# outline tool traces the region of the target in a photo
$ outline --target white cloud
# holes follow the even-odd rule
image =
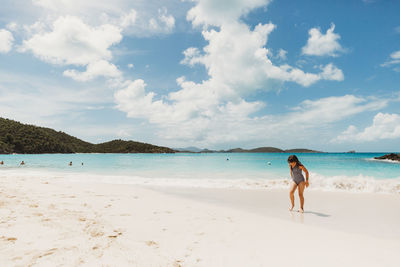
[[[31,38],[33,35],[38,34],[42,34],[47,31],[51,30],[51,25],[46,23],[45,21],[39,20],[34,23],[29,25],[26,24],[21,27],[24,30],[22,31],[25,38],[26,39]],[[52,21],[51,24],[53,23]]]
[[[272,0],[237,0],[233,1],[229,0],[222,0],[218,1],[212,0],[195,0],[196,4],[187,14],[187,19],[191,21],[194,26],[199,26],[203,25],[207,26],[211,25],[216,26],[220,26],[228,24],[232,22],[238,21],[241,16],[246,15],[249,11],[258,7],[267,6]]]
[[[390,60],[387,61],[380,65],[383,67],[387,67],[392,65],[399,64],[400,62],[400,50],[398,51],[396,51],[390,54]]]
[[[131,69],[132,68],[135,66],[131,63],[130,63],[126,66]]]
[[[326,32],[326,34],[322,34],[319,28],[311,28],[309,31],[309,38],[306,45],[302,49],[302,53],[306,55],[321,56],[338,56],[338,53],[343,52],[344,50],[338,41],[340,40],[340,34],[334,33],[335,25],[332,23],[330,28]]]
[[[65,17],[61,17],[54,22],[50,32],[44,32],[35,34],[29,39],[24,41],[22,47],[22,51],[32,51],[34,55],[45,61],[53,64],[70,65],[86,65],[92,62],[103,59],[110,60],[112,57],[111,51],[109,50],[110,46],[120,42],[122,38],[121,30],[115,26],[106,24],[99,27],[92,27],[84,23],[80,18],[69,16]]]
[[[260,102],[248,102],[233,95],[231,100],[225,100],[209,86],[208,81],[203,84],[198,84],[179,78],[177,82],[183,89],[179,91],[171,93],[164,99],[156,99],[155,93],[145,93],[146,85],[143,80],[130,81],[125,84],[125,88],[116,92],[115,97],[118,109],[126,112],[128,117],[135,118],[143,118],[158,126],[159,131],[156,133],[161,142],[170,142],[174,140],[179,140],[183,142],[216,142],[218,138],[212,138],[212,134],[219,129],[222,131],[217,135],[224,134],[226,129],[220,128],[241,121],[246,121],[248,116],[265,105]],[[236,134],[231,133],[231,140],[235,139]]]
[[[81,72],[74,70],[70,70],[70,69],[63,72],[63,75],[71,78],[78,81],[88,81],[94,79],[95,77],[102,76],[109,78],[118,78],[122,77],[122,74],[115,65],[112,64],[105,60],[101,60],[93,62],[92,62],[87,65],[86,71],[82,72]]]
[[[393,59],[400,59],[400,49],[399,51],[394,52],[389,56]]]
[[[43,8],[43,16],[31,25],[23,25],[25,39],[19,49],[20,52],[31,52],[40,59],[51,64],[80,66],[84,66],[87,70],[68,69],[63,72],[64,76],[70,77],[78,81],[88,81],[100,76],[108,78],[121,78],[122,74],[115,65],[111,63],[112,57],[111,47],[121,42],[123,35],[130,35],[147,36],[170,33],[175,28],[175,18],[168,11],[166,7],[162,6],[153,12],[154,6],[160,5],[164,2],[153,2],[151,9],[142,8],[146,3],[139,4],[126,0],[115,0],[111,5],[108,1],[102,0],[96,1],[92,0],[82,1],[72,0],[68,1],[60,0],[33,0],[34,4]],[[138,7],[139,11],[131,7]]]
[[[222,95],[211,89],[208,82],[201,84],[186,81],[181,77],[177,82],[183,89],[169,94],[165,99],[166,101],[162,99],[156,100],[156,96],[153,92],[146,93],[146,85],[144,81],[140,79],[133,81],[126,81],[121,85],[117,85],[124,88],[115,92],[115,99],[117,103],[117,108],[122,111],[126,112],[128,117],[137,118],[144,118],[148,120],[152,123],[158,124],[162,127],[170,125],[190,123],[198,119],[203,120],[207,120],[212,119],[214,115],[218,113],[228,105],[232,111],[235,103],[239,104],[248,111],[241,113],[248,115],[248,112],[257,110],[262,104],[258,102],[244,104],[244,101],[237,97],[232,96],[232,101],[223,102]]]
[[[268,35],[277,27],[271,23],[258,25],[251,31],[248,26],[239,22],[230,22],[232,23],[222,25],[219,31],[214,29],[208,30],[204,30],[202,34],[208,45],[203,48],[203,54],[196,48],[189,48],[184,53],[185,57],[181,62],[190,65],[197,64],[201,64],[205,66],[210,77],[210,81],[218,87],[228,86],[236,91],[241,91],[243,93],[260,89],[268,90],[268,82],[272,80],[296,82],[304,86],[308,86],[322,79],[343,81],[343,74],[338,68],[331,64],[324,67],[322,73],[306,73],[300,69],[286,65],[278,66],[274,65],[268,57],[269,51],[266,47]]]
[[[0,53],[8,53],[12,48],[14,40],[12,33],[7,30],[3,29],[0,29]]]
[[[128,2],[133,2],[128,0],[115,0],[111,2],[106,0],[87,0],[83,1],[77,0],[32,0],[33,4],[40,7],[45,15],[50,17],[55,18],[68,15],[83,18],[88,22],[95,25],[100,24],[108,23],[112,19],[119,19],[123,13],[124,14],[126,10],[131,10],[133,5]]]
[[[175,24],[175,19],[172,15],[168,14],[168,10],[164,7],[165,8],[158,9],[158,18],[162,25],[160,26],[163,27],[164,27],[167,32],[169,32],[174,28]]]
[[[18,24],[14,22],[11,22],[7,24],[6,27],[8,30],[12,31],[16,31],[18,28]]]
[[[175,18],[170,14],[168,12],[167,8],[163,7],[158,9],[156,14],[142,14],[133,9],[128,13],[123,13],[120,19],[119,25],[123,28],[124,34],[130,35],[134,35],[142,37],[146,37],[159,34],[169,34],[174,30],[175,26]]]
[[[115,97],[118,109],[127,113],[128,117],[145,119],[158,126],[158,137],[161,142],[168,143],[179,140],[183,143],[190,142],[199,145],[220,145],[225,143],[244,142],[261,142],[267,138],[278,142],[283,138],[290,139],[294,128],[299,136],[305,136],[319,132],[312,129],[321,129],[333,123],[366,111],[377,110],[386,106],[388,100],[370,99],[348,95],[337,97],[331,97],[304,101],[290,112],[285,114],[269,115],[258,117],[250,116],[265,106],[261,101],[248,102],[229,90],[223,91],[215,90],[210,85],[212,81],[205,81],[199,84],[180,78],[176,81],[181,86],[181,90],[171,93],[167,97],[157,99],[156,95],[151,92],[146,93],[146,83],[142,80],[129,81],[124,84],[125,88],[116,92]]]
[[[142,1],[116,0],[111,2],[106,0],[71,0],[67,1],[63,0],[33,0],[34,4],[45,9],[50,19],[55,19],[61,16],[74,16],[82,18],[85,22],[94,25],[110,24],[122,28],[125,35],[148,36],[171,33],[174,28],[175,24],[175,19],[173,15],[168,13],[168,8],[164,5],[168,5],[170,1]]]
[[[244,126],[239,122],[248,120],[248,115],[259,109],[263,104],[259,102],[251,103],[245,101],[241,99],[221,103],[212,96],[212,92],[208,92],[208,87],[195,84],[191,82],[180,81],[183,87],[188,89],[179,91],[169,96],[169,100],[176,100],[173,104],[160,100],[155,100],[156,96],[152,93],[146,94],[144,90],[146,86],[142,80],[136,80],[129,85],[126,89],[118,91],[115,96],[119,109],[127,112],[128,117],[135,118],[144,118],[157,125],[159,130],[155,132],[161,142],[170,143],[175,141],[200,143],[209,145],[213,143],[232,141],[238,138],[238,127],[229,134],[228,129],[232,130],[231,125]],[[189,90],[193,86],[199,86],[207,91]],[[205,97],[194,98],[203,94]],[[246,132],[245,128],[241,129]]]
[[[145,89],[146,85],[144,81],[140,79],[133,81],[128,81],[124,82],[121,86],[126,88],[120,90],[115,93],[115,97],[117,104],[117,108],[121,110],[126,112],[128,117],[145,117],[151,120],[155,120],[153,116],[162,116],[166,112],[164,104],[162,101],[153,101],[155,94],[151,93],[146,94]]]
[[[294,120],[293,123],[296,122],[303,123],[307,125],[324,124],[335,122],[359,113],[381,109],[387,105],[388,100],[384,99],[383,100],[375,99],[368,99],[351,95],[345,95],[338,97],[327,97],[312,101],[310,100],[303,101],[300,105],[293,109],[296,111],[291,115],[289,117],[288,121]]]
[[[344,80],[344,76],[342,71],[336,67],[331,63],[323,67],[322,68],[323,72],[320,75],[322,79],[331,80],[341,81]]]
[[[122,14],[120,25],[124,28],[130,27],[131,26],[135,24],[137,20],[137,14],[136,10],[132,9],[131,8],[130,12],[123,15]]]
[[[277,56],[278,58],[282,60],[286,60],[287,56],[285,55],[287,55],[287,51],[283,49],[279,49]]]
[[[120,73],[115,66],[107,61],[112,58],[112,54],[109,49],[111,46],[120,42],[122,38],[121,29],[112,25],[106,24],[96,27],[92,27],[86,24],[80,19],[76,17],[69,16],[65,17],[61,17],[54,22],[51,31],[47,32],[41,32],[34,35],[29,39],[24,41],[20,51],[32,51],[33,54],[42,60],[54,64],[66,65],[87,66],[86,72],[81,73],[74,70],[66,70],[63,74],[77,80],[86,81],[94,78],[98,76],[113,77],[120,76]]]
[[[326,109],[324,105],[316,106],[317,102],[305,102],[295,116],[279,116],[251,117],[258,111],[267,104],[260,101],[247,101],[245,97],[258,90],[277,90],[281,82],[294,82],[307,87],[320,80],[333,80],[340,81],[344,79],[342,71],[332,64],[320,66],[318,73],[307,73],[302,70],[285,64],[280,66],[274,65],[269,58],[270,53],[267,47],[268,36],[277,27],[271,23],[257,25],[252,29],[240,20],[241,16],[245,15],[253,8],[265,5],[268,1],[246,1],[242,0],[227,4],[208,0],[200,0],[188,13],[188,19],[192,20],[193,26],[203,26],[202,35],[208,44],[202,48],[190,47],[183,52],[184,58],[180,63],[192,66],[197,64],[206,67],[209,78],[199,83],[188,81],[183,77],[176,79],[180,89],[160,98],[154,92],[147,92],[146,84],[143,80],[127,81],[115,86],[120,89],[115,93],[116,108],[126,113],[128,117],[145,119],[159,127],[160,138],[167,140],[177,139],[185,141],[196,141],[211,144],[230,141],[262,139],[267,131],[274,137],[287,131],[287,125],[296,125],[294,117],[302,117],[306,125],[310,125],[322,120],[329,122],[363,111],[362,99],[359,103],[354,103],[354,108],[347,111],[333,110],[331,115],[322,116],[320,111]],[[355,99],[342,98],[326,101],[333,107],[349,108]],[[286,53],[282,50],[280,54],[282,58]],[[345,101],[341,106],[335,104]]]
[[[182,64],[186,64],[187,65],[192,66],[198,63],[201,63],[201,60],[198,60],[202,57],[201,56],[199,49],[195,47],[189,47],[183,52],[184,58],[180,63]]]
[[[376,110],[386,105],[387,101],[383,100],[374,100],[361,98],[349,95],[338,97],[331,97],[304,101],[291,112],[284,114],[268,115],[260,117],[239,116],[231,115],[227,112],[217,114],[214,120],[208,121],[206,129],[200,129],[197,125],[195,134],[198,139],[203,141],[198,144],[221,144],[233,142],[253,142],[257,144],[265,142],[272,143],[281,143],[283,139],[287,145],[292,146],[318,139],[320,142],[329,141],[331,137],[331,131],[326,131],[332,124],[360,113],[371,110]],[[169,133],[173,141],[173,135],[172,130],[165,130],[163,134]],[[187,127],[185,134],[189,136],[190,127]],[[296,138],[292,138],[295,134]]]
[[[128,138],[132,136],[129,132],[123,129],[120,129],[117,133],[116,135],[121,138]]]
[[[360,131],[354,126],[350,125],[347,130],[346,130],[333,140],[335,142],[347,142],[351,141],[362,142],[374,141],[384,139],[395,139],[400,138],[400,114],[395,114],[383,113],[379,112],[374,116],[373,121],[371,126],[365,128],[364,130]]]

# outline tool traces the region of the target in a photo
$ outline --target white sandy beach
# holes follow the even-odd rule
[[[400,196],[394,194],[342,193],[305,190],[306,204],[304,214],[288,211],[288,193],[284,190],[203,189],[179,187],[147,187],[131,185],[119,185],[96,183],[72,182],[62,178],[43,178],[0,174],[0,266],[399,266],[400,236]]]

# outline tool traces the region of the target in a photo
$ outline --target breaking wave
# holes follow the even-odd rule
[[[75,173],[58,173],[43,171],[31,171],[27,172],[17,171],[2,171],[0,175],[39,178],[50,178],[61,179],[75,182],[92,183],[129,184],[147,186],[161,186],[184,187],[211,188],[227,188],[269,190],[270,189],[287,189],[291,183],[291,179],[283,177],[278,179],[254,178],[249,179],[233,178],[198,178],[182,177],[178,178],[164,177],[146,177],[123,175],[106,175]],[[360,175],[356,176],[326,176],[316,173],[310,172],[310,185],[308,189],[312,190],[331,191],[362,193],[383,193],[400,194],[400,177],[392,179],[377,179],[373,177]]]

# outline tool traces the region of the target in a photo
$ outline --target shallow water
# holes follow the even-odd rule
[[[4,160],[5,164],[0,169],[7,172],[19,171],[43,171],[55,173],[59,173],[98,177],[103,176],[113,176],[113,181],[128,183],[133,180],[144,179],[149,183],[154,183],[179,184],[206,185],[214,187],[226,185],[244,187],[251,185],[264,187],[273,186],[287,186],[290,176],[287,161],[288,153],[208,153],[204,154],[179,153],[175,154],[49,154],[27,155],[0,155],[0,161]],[[386,161],[373,160],[373,157],[382,155],[385,153],[296,153],[300,160],[310,172],[310,179],[315,187],[330,188],[336,188],[353,191],[400,191],[400,164]],[[23,159],[27,165],[18,166]],[[73,166],[67,165],[72,160]]]

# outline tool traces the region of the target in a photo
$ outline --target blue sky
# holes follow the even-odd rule
[[[225,149],[235,147],[251,148],[262,146],[274,146],[282,148],[304,147],[326,151],[400,151],[400,2],[377,0],[325,1],[255,0],[206,0],[184,1],[178,0],[130,1],[126,0],[104,1],[23,0],[19,1],[5,0],[0,11],[0,116],[28,123],[57,129],[92,142],[102,142],[117,138],[134,140],[172,147],[196,146],[213,149]]]

